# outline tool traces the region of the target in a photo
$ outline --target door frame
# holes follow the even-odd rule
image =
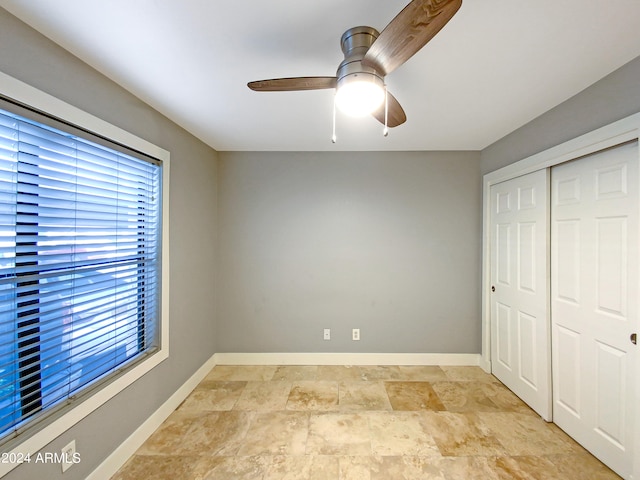
[[[625,142],[636,140],[640,142],[640,112],[617,121],[489,173],[483,175],[483,203],[482,292],[481,296],[482,322],[482,344],[480,366],[487,372],[491,373],[491,333],[490,328],[491,306],[490,296],[491,280],[491,212],[490,191],[492,185],[542,169],[547,169],[565,162],[570,161]],[[636,385],[636,408],[633,414],[635,425],[640,426],[640,380]],[[632,480],[640,480],[640,455],[635,455]],[[636,434],[634,441],[636,446],[640,446],[640,428],[635,428]],[[640,352],[637,356],[636,370],[640,373]],[[640,318],[636,318],[636,331],[640,332]],[[549,337],[548,347],[549,360],[551,356],[551,342]],[[636,186],[640,191],[640,180]],[[549,304],[547,313],[550,321]],[[640,263],[636,267],[640,272]],[[640,287],[637,294],[640,298]]]

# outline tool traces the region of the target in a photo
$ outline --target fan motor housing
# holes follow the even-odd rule
[[[369,81],[378,85],[382,88],[384,85],[384,76],[373,67],[364,67],[361,62],[367,52],[379,35],[379,32],[374,28],[366,26],[359,26],[348,30],[341,36],[341,48],[345,57],[338,67],[336,76],[338,90],[342,84],[354,81]]]
[[[359,53],[363,56],[378,37],[379,33],[375,28],[366,26],[360,26],[358,27],[354,27],[344,32],[341,38],[341,47],[346,59],[354,53]]]

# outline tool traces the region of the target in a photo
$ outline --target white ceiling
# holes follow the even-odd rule
[[[219,151],[450,150],[480,150],[640,55],[640,0],[464,0],[461,9],[446,27],[415,56],[385,79],[389,89],[402,104],[409,119],[383,139],[382,126],[371,117],[353,119],[338,114],[338,144],[331,144],[333,90],[258,94],[245,87],[248,81],[279,77],[333,75],[343,56],[338,42],[342,33],[352,26],[369,25],[381,31],[409,0],[270,0],[221,1],[203,0],[0,0],[0,5],[131,92]]]

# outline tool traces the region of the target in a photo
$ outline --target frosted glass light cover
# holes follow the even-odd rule
[[[346,82],[337,89],[335,102],[338,108],[344,113],[348,115],[357,117],[364,116],[373,112],[382,105],[385,96],[384,89],[377,84],[367,80],[359,80],[357,81]]]

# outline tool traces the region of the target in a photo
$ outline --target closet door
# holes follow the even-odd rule
[[[554,422],[620,475],[629,479],[633,460],[633,415],[635,407],[633,398],[636,379],[637,349],[629,339],[637,325],[638,279],[638,144],[633,142],[593,154],[587,157],[552,168],[551,251],[551,294]]]
[[[492,373],[545,419],[551,420],[550,344],[549,340],[547,244],[548,232],[548,175],[545,169],[491,186],[491,345]]]

